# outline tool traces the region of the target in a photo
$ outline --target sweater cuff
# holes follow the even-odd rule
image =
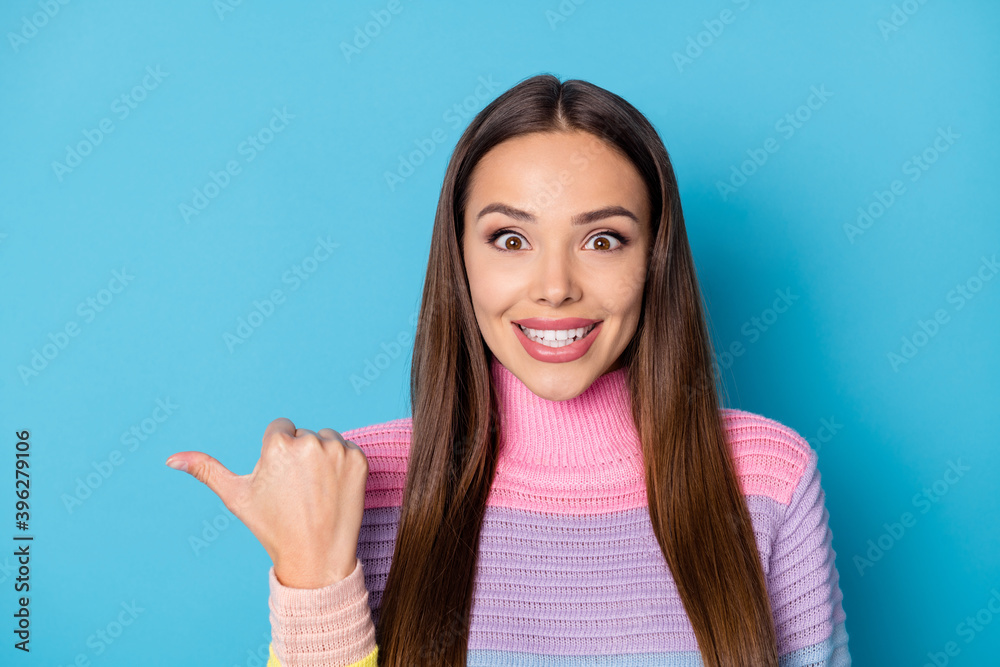
[[[361,561],[357,559],[355,570],[344,579],[321,588],[301,589],[282,585],[276,578],[273,565],[269,569],[269,606],[274,650],[283,667],[320,667],[332,665],[352,665],[367,657],[376,648],[375,635]]]

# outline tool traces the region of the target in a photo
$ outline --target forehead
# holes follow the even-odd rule
[[[641,208],[646,198],[645,185],[631,161],[611,144],[588,132],[575,130],[521,135],[502,142],[486,153],[473,170],[469,186],[469,200],[502,197],[527,207],[554,204],[558,194],[568,193],[575,202],[612,199]]]

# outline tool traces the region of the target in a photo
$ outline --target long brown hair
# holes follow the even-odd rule
[[[650,122],[623,98],[583,80],[560,81],[549,74],[530,77],[501,94],[474,118],[459,140],[447,167],[436,213],[411,366],[412,436],[406,481],[391,567],[377,616],[378,661],[383,665],[465,665],[479,539],[486,501],[495,472],[499,438],[498,402],[489,373],[491,358],[475,319],[462,250],[463,221],[471,172],[483,155],[502,141],[528,133],[583,129],[630,159],[646,183],[651,205],[652,241],[638,329],[621,357],[629,379],[633,416],[642,444],[650,521],[693,628],[705,667],[777,667],[777,648],[767,589],[747,506],[740,490],[722,421],[711,348],[673,169],[663,142]]]

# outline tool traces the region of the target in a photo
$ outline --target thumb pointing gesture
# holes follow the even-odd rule
[[[236,475],[208,454],[195,451],[178,452],[167,459],[167,465],[187,472],[209,487],[255,536],[272,559],[276,576],[282,584],[297,588],[319,588],[346,577],[355,570],[357,549],[363,514],[368,467],[367,459],[361,448],[332,429],[325,428],[315,432],[295,427],[289,419],[277,418],[265,430],[260,458],[249,475]]]
[[[242,498],[245,493],[247,484],[247,476],[237,475],[229,470],[220,462],[210,455],[197,451],[187,451],[174,454],[167,459],[166,464],[175,469],[187,472],[211,489],[235,515],[245,523],[245,519],[238,510],[242,504]]]

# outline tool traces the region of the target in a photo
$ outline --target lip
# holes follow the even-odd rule
[[[533,318],[510,323],[515,335],[529,355],[537,360],[552,363],[561,363],[575,360],[583,356],[594,342],[602,327],[603,321],[587,320],[579,318],[567,318],[559,320],[541,320]],[[518,324],[534,329],[568,329],[584,327],[594,322],[598,322],[585,337],[573,343],[557,348],[551,348],[533,341],[526,336]],[[537,326],[538,322],[547,326]]]

